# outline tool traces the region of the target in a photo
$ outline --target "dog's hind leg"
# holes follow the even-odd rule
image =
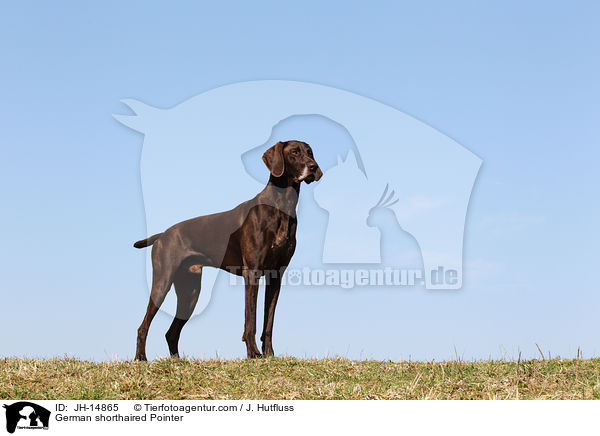
[[[147,359],[145,351],[146,345],[146,340],[149,327],[153,319],[164,300],[173,282],[173,279],[176,268],[173,259],[163,258],[160,240],[155,245],[152,253],[153,275],[152,288],[146,314],[138,330],[135,360],[146,361]]]
[[[171,356],[179,358],[178,343],[182,329],[191,316],[197,303],[201,288],[201,269],[197,265],[193,272],[181,269],[176,273],[174,281],[175,290],[177,295],[177,309],[175,317],[170,327],[165,335]]]

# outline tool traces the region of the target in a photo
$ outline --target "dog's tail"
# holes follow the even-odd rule
[[[149,238],[138,241],[133,244],[134,247],[139,249],[150,246],[163,234],[159,233],[150,237]]]

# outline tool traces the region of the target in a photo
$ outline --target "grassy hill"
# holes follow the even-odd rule
[[[185,360],[162,359],[147,363],[123,361],[96,363],[71,359],[34,360],[10,358],[0,359],[0,399],[7,399],[596,399],[600,398],[600,359],[571,359],[533,360],[517,362],[504,361],[392,362],[370,361],[352,361],[340,358],[317,360],[289,358],[285,357],[254,360]]]

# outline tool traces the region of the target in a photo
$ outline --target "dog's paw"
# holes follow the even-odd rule
[[[250,359],[254,359],[263,357],[263,356],[260,352],[256,351],[257,352],[248,352],[247,358],[248,357]]]

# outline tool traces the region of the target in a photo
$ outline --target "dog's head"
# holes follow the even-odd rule
[[[295,182],[299,182],[304,181],[308,184],[319,180],[323,174],[315,160],[311,147],[306,142],[294,141],[279,142],[267,150],[263,155],[263,160],[273,176],[280,177],[285,174]]]

